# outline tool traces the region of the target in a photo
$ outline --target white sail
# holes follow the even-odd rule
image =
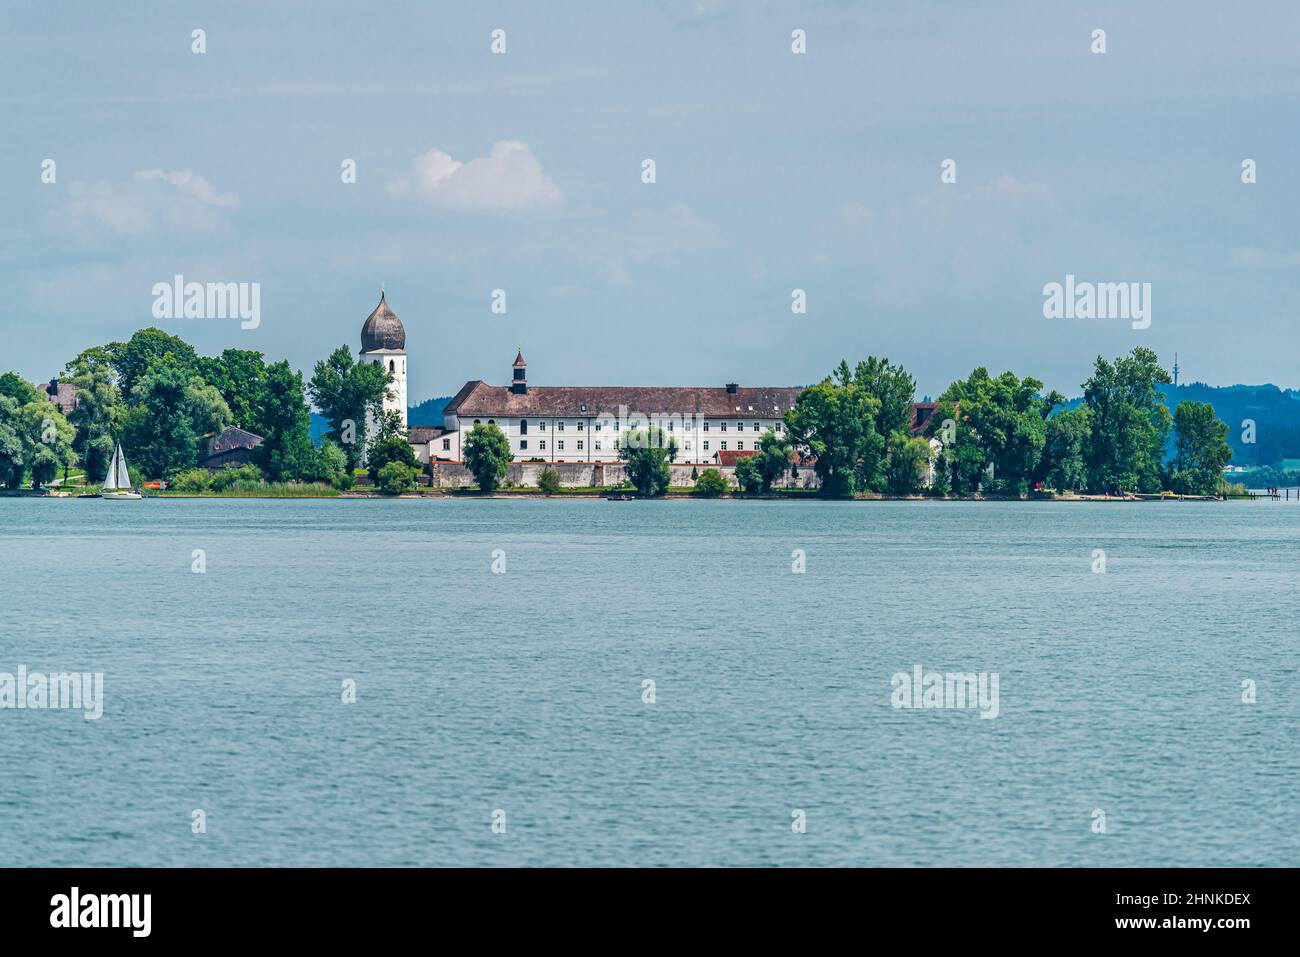
[[[116,487],[120,490],[127,490],[131,488],[131,483],[124,455],[119,444],[116,451]]]
[[[108,465],[107,473],[103,483],[103,489],[106,491],[116,491],[119,487],[117,483],[117,468],[120,454],[120,445],[116,447]]]

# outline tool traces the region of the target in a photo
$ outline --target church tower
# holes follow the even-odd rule
[[[387,304],[385,294],[381,285],[381,300],[365,321],[361,333],[360,362],[382,365],[392,378],[383,406],[384,412],[393,411],[399,413],[403,430],[407,430],[407,357],[405,347],[405,332],[402,322]],[[378,425],[368,416],[366,424],[367,442],[372,438]]]

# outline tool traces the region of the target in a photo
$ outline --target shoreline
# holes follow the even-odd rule
[[[308,494],[298,495],[242,493],[233,494],[185,493],[145,494],[144,499],[192,500],[197,499],[254,499],[287,501],[310,500],[399,500],[482,499],[546,500],[582,499],[599,500],[625,494],[628,501],[657,500],[808,501],[831,503],[840,502],[1008,502],[1031,504],[1058,502],[1087,503],[1121,502],[1130,503],[1252,501],[1259,497],[1250,495],[1221,497],[1171,494],[1093,495],[1041,495],[1025,497],[999,496],[944,496],[867,494],[844,498],[826,498],[809,491],[747,495],[735,494],[707,498],[688,491],[671,491],[661,496],[645,497],[629,492],[614,489],[597,491],[579,490],[548,494],[538,491],[506,490],[489,493],[459,489],[440,489],[415,491],[392,495],[367,491],[343,491],[330,495]],[[0,498],[25,498],[79,500],[81,495],[55,491],[0,490]]]

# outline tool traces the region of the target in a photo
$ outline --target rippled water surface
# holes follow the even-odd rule
[[[69,711],[0,710],[0,856],[9,865],[768,865],[1294,865],[1300,862],[1300,504],[1139,504],[499,501],[0,500],[0,671],[103,671],[106,705],[98,722]],[[892,709],[890,676],[918,665],[941,671],[998,672],[1000,712]],[[192,810],[207,812],[207,834],[191,833]],[[341,703],[343,680],[356,680],[357,703]],[[506,811],[506,834],[491,832],[493,809]],[[1258,702],[1242,704],[1243,680],[1256,682]],[[807,833],[792,833],[792,810],[806,812]],[[1091,833],[1094,809],[1105,811],[1107,834]],[[806,574],[791,573],[793,550],[806,552]],[[1093,574],[1094,548],[1106,551],[1106,574]],[[191,572],[195,548],[206,553],[206,574]],[[491,573],[495,549],[505,552],[506,574]],[[642,703],[644,680],[655,681],[655,704]]]

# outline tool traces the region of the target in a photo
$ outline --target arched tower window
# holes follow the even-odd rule
[[[527,420],[521,420],[519,430],[520,435],[524,435],[528,434],[528,424]]]
[[[395,362],[390,359],[389,364],[389,373],[395,372]]]

